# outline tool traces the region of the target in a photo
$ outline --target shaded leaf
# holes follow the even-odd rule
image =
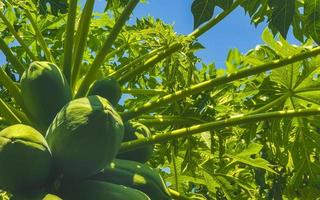
[[[39,0],[38,4],[39,8],[39,12],[44,15],[50,13],[57,16],[59,13],[63,14],[67,12],[68,5],[66,1],[64,0]],[[48,9],[47,4],[50,4],[50,10]]]
[[[194,20],[194,29],[198,28],[200,25],[209,20],[212,18],[214,11],[214,9],[216,5],[214,0],[195,0],[192,4],[191,10],[193,14]]]
[[[290,25],[292,24],[295,11],[295,0],[280,0],[282,1],[276,0],[271,0],[269,1],[270,9],[272,9],[272,14],[269,26],[271,25],[273,27],[278,31],[279,31],[284,38],[286,38],[289,28]]]
[[[304,24],[306,31],[314,40],[316,42],[319,44],[320,44],[320,0],[306,0],[304,4]]]
[[[269,167],[270,165],[270,163],[266,160],[262,158],[253,158],[250,156],[258,154],[261,150],[263,146],[259,144],[255,143],[252,143],[245,149],[241,152],[237,154],[226,154],[224,155],[233,159],[233,162],[237,161],[251,166],[261,168],[266,170],[270,172],[276,173],[273,169]]]

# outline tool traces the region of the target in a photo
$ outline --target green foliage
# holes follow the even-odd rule
[[[79,98],[88,92],[86,88],[96,80],[115,78],[122,88],[124,102],[106,111],[101,104],[93,108],[89,105],[69,112],[74,102],[87,100],[73,100],[60,112],[48,132],[53,153],[62,157],[70,175],[75,170],[77,182],[81,177],[81,165],[91,169],[85,176],[94,175],[108,164],[118,152],[121,134],[115,139],[108,140],[99,133],[108,131],[110,127],[106,128],[106,116],[92,113],[103,113],[116,119],[116,124],[120,124],[119,113],[124,119],[145,124],[152,133],[152,137],[138,139],[122,143],[120,152],[156,142],[153,155],[147,165],[135,164],[129,168],[138,170],[136,166],[151,166],[160,170],[170,191],[163,187],[175,199],[272,199],[316,199],[319,195],[319,132],[320,128],[319,107],[319,47],[314,48],[319,39],[318,1],[232,0],[228,1],[212,0],[194,0],[192,7],[196,30],[187,36],[176,34],[172,26],[151,17],[141,18],[124,25],[124,17],[129,16],[137,1],[108,1],[106,13],[91,13],[88,5],[84,11],[78,8],[75,18],[75,34],[68,34],[73,40],[66,40],[66,22],[71,15],[62,14],[60,7],[52,8],[52,3],[48,8],[59,15],[39,15],[37,4],[31,0],[13,1],[7,0],[1,11],[1,50],[5,52],[8,62],[0,75],[1,119],[0,129],[14,123],[32,124],[25,114],[27,109],[19,101],[21,94],[19,82],[23,69],[35,60],[47,60],[61,66],[65,63],[64,52],[65,45],[74,46],[68,49],[72,55],[71,78],[71,91]],[[203,63],[194,54],[205,47],[195,40],[222,20],[240,4],[255,26],[266,20],[270,29],[265,29],[262,35],[263,42],[244,54],[235,48],[229,51],[224,68],[217,68],[214,63]],[[133,173],[109,167],[103,173],[121,174],[122,179],[112,178],[118,183],[131,185],[143,179],[132,179]],[[55,192],[60,191],[60,184],[73,183],[58,172],[50,188]],[[285,39],[291,27],[295,37],[302,42],[299,46],[290,44]],[[98,192],[86,190],[86,184],[81,191],[89,195],[99,195]],[[99,156],[108,157],[109,162],[94,162]],[[109,152],[104,151],[107,141],[114,141],[109,148]],[[84,122],[95,118],[102,119],[91,123]],[[80,87],[86,78],[85,87]],[[100,182],[98,188],[106,186]],[[74,40],[73,45],[67,43]]]
[[[194,0],[192,4],[192,6],[191,10],[193,14],[194,18],[194,29],[198,28],[200,25],[207,21],[211,19],[214,13],[214,10],[216,6],[217,6],[224,10],[228,9],[232,4],[233,2],[233,0]]]
[[[267,20],[270,29],[272,29],[274,35],[279,32],[285,39],[291,25],[292,27],[293,33],[296,38],[301,41],[305,41],[307,37],[308,38],[312,38],[315,42],[319,43],[319,37],[318,39],[319,31],[319,7],[320,3],[318,0],[312,1],[285,0],[282,1],[272,0],[246,0],[241,4],[245,10],[249,15],[253,24],[257,25]]]
[[[273,11],[271,16],[271,20],[269,24],[269,27],[274,27],[272,28],[280,32],[280,34],[284,37],[286,37],[290,26],[293,22],[293,18],[295,11],[295,0],[285,0],[281,1],[273,0],[269,0],[269,5],[270,7]]]
[[[48,129],[46,137],[53,156],[54,162],[58,172],[68,179],[80,179],[93,175],[98,172],[111,162],[117,153],[123,137],[123,123],[120,117],[106,99],[98,96],[91,96],[87,97],[76,99],[65,105],[57,115]]]
[[[65,0],[37,0],[38,2],[39,12],[44,15],[50,13],[54,15],[58,15],[60,13],[66,13],[67,11],[67,1]],[[50,4],[50,8],[49,10],[47,6],[48,2]]]
[[[305,13],[304,17],[305,21],[304,24],[306,32],[319,44],[320,42],[319,31],[320,33],[320,13],[319,8],[320,10],[320,2],[319,0],[316,0],[312,1],[305,1],[304,6],[304,13]]]

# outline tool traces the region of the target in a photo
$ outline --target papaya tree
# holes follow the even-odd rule
[[[320,25],[320,1],[282,0],[232,0],[222,1],[194,0],[190,9],[194,17],[194,31],[187,35],[176,34],[172,26],[152,17],[137,18],[133,23],[126,23],[140,0],[107,0],[104,13],[94,12],[95,0],[87,0],[82,6],[78,0],[23,0],[19,1],[7,0],[0,4],[1,33],[0,48],[6,59],[5,63],[0,69],[0,119],[1,123],[0,142],[0,164],[10,156],[2,157],[7,141],[6,134],[11,134],[10,128],[23,124],[41,135],[43,144],[53,157],[52,173],[47,178],[46,183],[41,183],[40,195],[31,188],[28,195],[23,194],[23,198],[36,195],[38,199],[46,199],[49,193],[68,199],[147,199],[317,199],[320,195],[320,118],[319,45]],[[266,20],[268,25],[262,35],[263,42],[244,54],[237,49],[231,49],[225,62],[226,68],[217,68],[214,63],[204,63],[194,54],[204,47],[197,39],[224,20],[231,13],[240,6],[251,18],[251,23],[257,25]],[[22,197],[4,183],[0,182],[2,199],[18,199]],[[286,40],[290,26],[295,37],[302,43],[298,46],[291,44]],[[6,174],[10,167],[0,167],[0,174]],[[14,142],[24,136],[15,133]],[[14,178],[6,177],[9,182],[14,182]],[[219,13],[214,12],[216,7],[221,8]]]

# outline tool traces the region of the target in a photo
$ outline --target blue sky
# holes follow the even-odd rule
[[[238,48],[240,52],[244,53],[253,48],[258,44],[262,44],[261,34],[266,24],[262,24],[257,27],[251,25],[249,16],[245,14],[243,8],[238,8],[215,27],[200,37],[199,41],[207,48],[197,53],[204,63],[216,62],[217,67],[224,67],[224,62],[230,48]],[[192,0],[148,0],[148,3],[140,3],[134,11],[132,18],[139,18],[150,15],[160,19],[169,24],[173,24],[176,32],[180,34],[190,34],[193,30],[193,17],[191,11]],[[105,6],[106,0],[96,0],[95,11],[102,11]],[[0,63],[4,63],[4,58],[0,51]],[[291,41],[295,41],[291,33],[287,38]],[[81,0],[82,4],[86,0]]]
[[[251,24],[250,23],[250,17],[245,14],[244,10],[240,7],[233,12],[220,23],[209,31],[200,37],[199,41],[207,48],[196,53],[205,63],[215,62],[218,67],[225,67],[224,62],[227,56],[228,52],[231,48],[238,48],[240,52],[244,53],[253,48],[258,44],[264,43],[261,39],[261,35],[267,24],[261,24],[257,27]],[[176,32],[180,34],[190,34],[193,30],[193,17],[191,11],[192,0],[146,0],[149,2],[139,4],[134,11],[132,18],[140,18],[149,15],[160,19],[169,24],[173,24]],[[97,0],[95,8],[97,10],[101,10],[104,8],[105,0]],[[292,42],[296,42],[296,41],[290,32],[287,39]]]

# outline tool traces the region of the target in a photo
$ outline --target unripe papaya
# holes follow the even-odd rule
[[[162,178],[156,170],[147,165],[132,161],[125,160],[115,159],[111,164],[99,173],[90,178],[93,180],[103,181],[121,185],[134,188],[143,192],[147,195],[153,200],[171,200],[169,192]]]
[[[75,185],[71,185],[71,186],[64,190],[62,197],[67,200],[151,200],[148,196],[142,192],[138,190],[120,185],[104,182],[87,180]]]
[[[52,157],[47,143],[44,137],[36,130],[29,126],[18,124],[6,128],[0,132],[0,188],[4,189],[12,193],[23,193],[35,188],[42,187],[48,179],[51,171]]]
[[[63,200],[61,198],[55,195],[51,194],[48,194],[44,196],[43,200]]]
[[[71,91],[69,86],[63,74],[57,66],[51,63],[42,61],[37,61],[32,63],[29,67],[23,74],[21,78],[21,91],[24,104],[27,110],[27,113],[32,120],[33,120],[40,130],[46,130],[54,118],[57,113],[65,104],[71,100]]]
[[[114,106],[116,106],[118,103],[120,99],[122,94],[121,92],[121,88],[119,84],[115,79],[111,78],[112,79],[103,79],[95,81],[90,87],[88,92],[87,96],[94,95],[98,95],[105,98]]]
[[[144,125],[140,123],[136,122],[127,122],[123,124],[125,128],[123,142],[125,142],[138,139],[147,137],[151,137],[152,135],[149,129]],[[118,159],[129,160],[135,161],[143,163],[147,162],[151,157],[153,153],[154,145],[147,145],[133,150],[121,153],[120,153],[116,156]]]
[[[118,151],[123,137],[124,127],[120,116],[113,108],[107,100],[99,96],[91,96],[87,97],[76,99],[65,105],[57,115],[48,129],[46,137],[53,156],[55,168],[65,176],[71,179],[78,179],[87,177],[96,173],[101,170],[113,160]]]

